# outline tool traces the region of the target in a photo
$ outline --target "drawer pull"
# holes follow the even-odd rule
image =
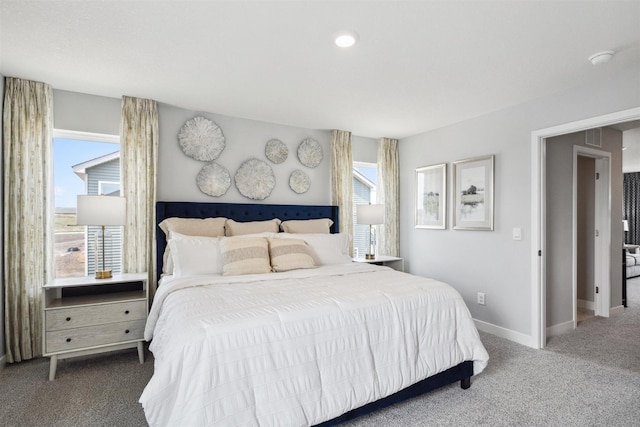
[[[67,343],[71,342],[72,339],[71,338],[67,338],[66,341]]]
[[[70,321],[71,319],[71,317],[67,317],[66,320],[66,321]]]
[[[127,334],[131,331],[128,329],[124,331],[126,332],[125,333]]]
[[[131,312],[128,310],[126,310],[125,313],[127,315]]]

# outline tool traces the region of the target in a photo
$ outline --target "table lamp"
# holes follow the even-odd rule
[[[369,247],[372,252],[365,255],[365,259],[375,259],[375,241],[372,237],[374,230],[373,225],[384,224],[384,205],[380,204],[370,204],[366,205],[356,205],[356,220],[357,224],[370,225],[369,242]]]
[[[105,226],[121,226],[125,224],[126,203],[126,199],[123,197],[99,195],[77,195],[77,225],[89,225],[101,227],[101,232],[96,237],[96,246],[95,250],[96,264],[95,279],[107,279],[112,277],[112,270],[107,268],[105,261]],[[100,258],[102,263],[101,268],[98,266]]]

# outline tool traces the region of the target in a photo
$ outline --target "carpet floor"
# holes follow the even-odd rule
[[[482,340],[491,357],[487,370],[474,378],[470,389],[462,390],[457,383],[348,422],[346,426],[477,426],[640,426],[640,277],[628,282],[629,306],[624,313],[607,319],[594,317],[581,322],[577,330],[551,339],[544,350],[535,350],[489,334],[481,333]],[[153,357],[147,352],[146,363],[139,365],[135,349],[60,361],[56,381],[48,382],[48,359],[40,359],[7,366],[0,374],[0,426],[145,426],[146,422],[138,398],[153,372]]]

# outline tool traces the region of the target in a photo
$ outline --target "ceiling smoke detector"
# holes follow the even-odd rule
[[[605,51],[599,52],[594,54],[589,57],[589,61],[594,65],[597,65],[609,62],[613,57],[615,53],[616,52],[609,50],[611,51]]]

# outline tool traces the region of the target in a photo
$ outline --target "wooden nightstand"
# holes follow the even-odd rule
[[[137,348],[140,363],[144,363],[143,335],[148,313],[148,273],[116,275],[109,279],[98,279],[87,277],[56,279],[44,286],[44,323],[43,334],[44,356],[51,356],[49,380],[53,380],[56,374],[57,362],[60,359],[130,348]]]
[[[396,270],[400,271],[404,271],[404,262],[403,258],[388,256],[379,256],[373,259],[357,258],[353,258],[354,262],[366,263],[378,265],[387,266]]]

